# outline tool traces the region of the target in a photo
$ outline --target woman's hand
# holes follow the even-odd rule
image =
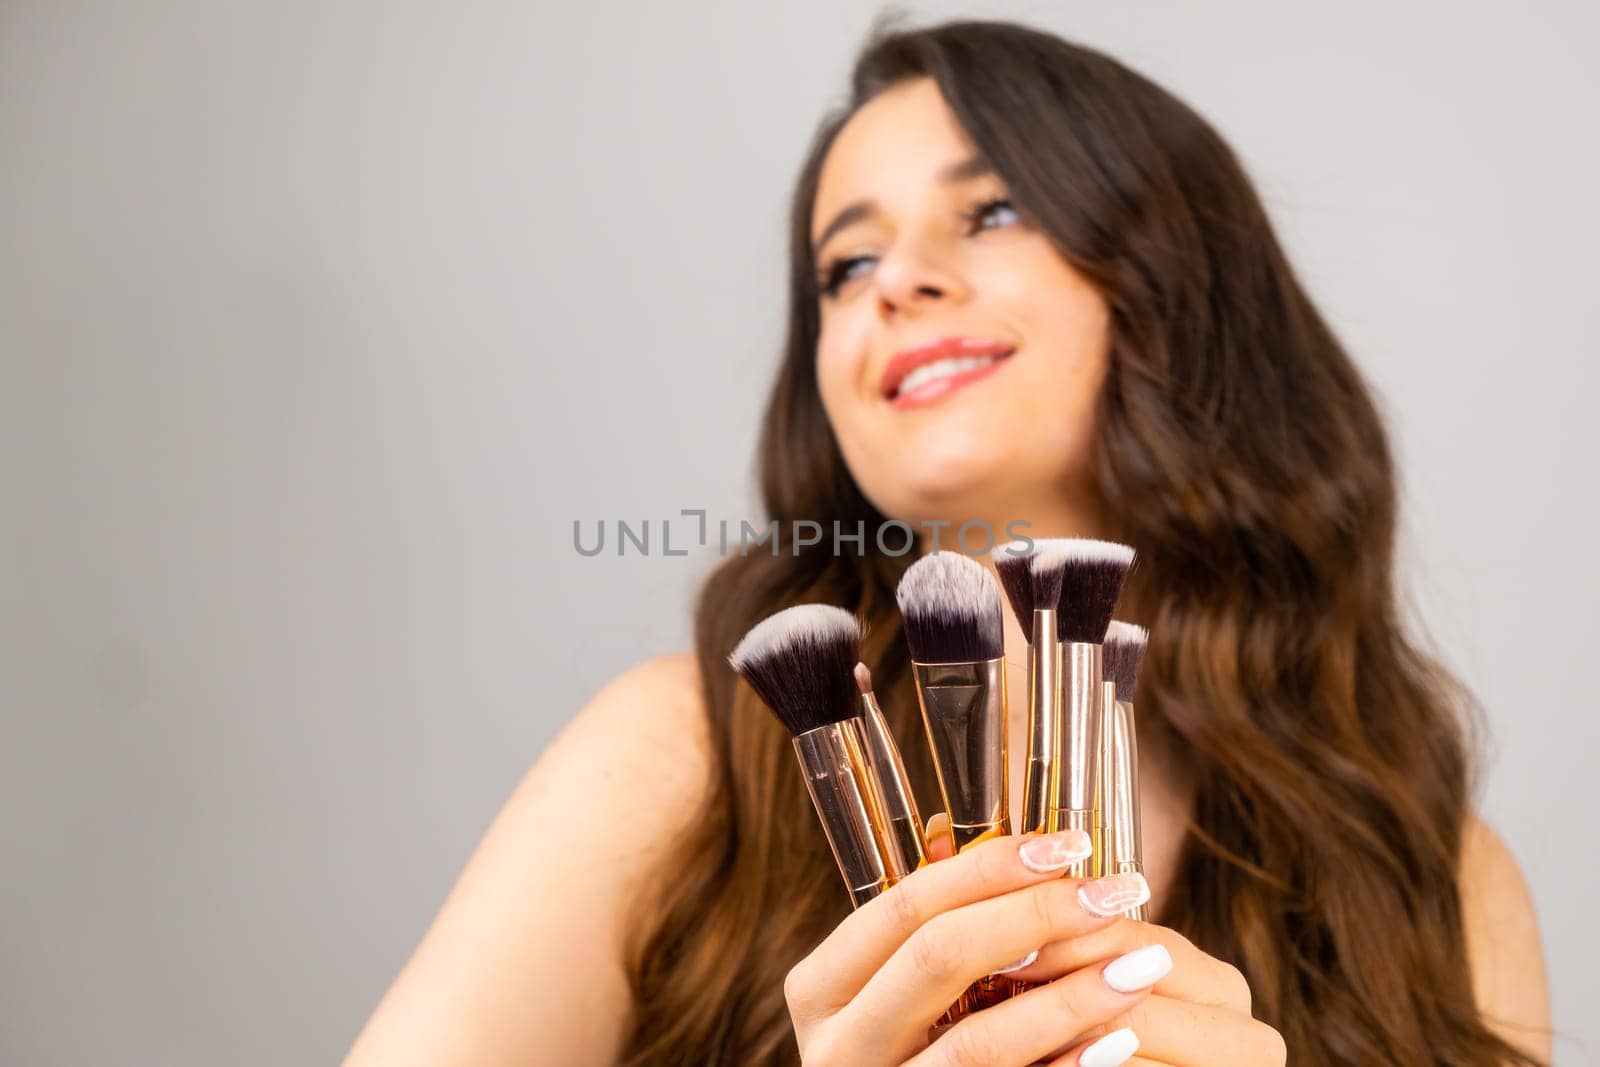
[[[920,871],[848,917],[821,945],[791,970],[785,988],[803,1060],[806,1064],[1032,1064],[1046,1060],[1054,1067],[1110,1067],[1117,1064],[1285,1064],[1285,1045],[1276,1031],[1250,1017],[1250,989],[1238,969],[1204,953],[1173,930],[1119,917],[1122,909],[1149,899],[1143,877],[1122,875],[1080,882],[1059,878],[1059,871],[1086,855],[1089,842],[1079,833],[999,838]],[[972,981],[996,970],[1039,986],[963,1019],[930,1043],[927,1028]],[[943,813],[929,821],[930,854],[936,861],[950,858]],[[1010,958],[1011,950],[1030,943],[1043,946]],[[1033,941],[1041,930],[1075,930]]]
[[[823,942],[790,970],[784,988],[804,1064],[1028,1065],[1138,1008],[1165,972],[1146,953],[1103,966],[1078,966],[1057,980],[970,1015],[929,1043],[929,1028],[972,982],[989,974],[1032,963],[1042,946],[1060,950],[1122,924],[1115,914],[1098,914],[1091,905],[1112,890],[1126,892],[1127,877],[1114,884],[1062,879],[1059,872],[1090,854],[1090,840],[1078,830],[1053,834],[1000,837],[923,868],[845,918]],[[1081,1050],[1075,1050],[1065,1062],[1078,1064]]]
[[[1126,1014],[1097,1029],[1050,1066],[1098,1067],[1119,1063],[1178,1066],[1214,1064],[1283,1065],[1287,1052],[1280,1033],[1252,1017],[1249,986],[1238,968],[1204,953],[1176,931],[1149,923],[1120,919],[1088,936],[1043,947],[1036,962],[1009,973],[1014,980],[1043,983],[1071,972],[1131,956],[1119,969],[1136,969],[1143,966],[1167,967],[1167,973],[1156,981],[1150,996]],[[1115,911],[1143,901],[1149,890],[1142,880],[1122,884],[1114,877],[1085,885],[1085,905]],[[944,812],[930,818],[928,833],[931,858],[942,859],[951,855]],[[1102,1037],[1107,1038],[1093,1054],[1087,1051]]]
[[[1286,1048],[1277,1030],[1252,1018],[1249,986],[1238,968],[1207,954],[1172,929],[1123,918],[1086,934],[1044,946],[1035,962],[1012,973],[1013,979],[1056,984],[1084,971],[1103,972],[1111,980],[1117,967],[1141,972],[1135,980],[1143,981],[1149,971],[1162,970],[1147,996],[1124,1015],[1106,1023],[1107,1035],[1086,1040],[1056,1063],[1100,1067],[1103,1063],[1162,1064],[1174,1067],[1227,1064],[1248,1067],[1285,1064]],[[1104,1058],[1086,1052],[1097,1041]],[[1138,1050],[1136,1059],[1117,1059],[1112,1050],[1123,1056]],[[1109,958],[1119,961],[1107,968]]]

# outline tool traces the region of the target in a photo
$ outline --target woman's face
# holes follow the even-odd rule
[[[886,515],[908,522],[986,520],[1003,539],[1003,524],[1019,518],[1033,521],[1032,537],[1058,532],[1040,528],[1051,517],[1083,507],[1091,423],[1107,360],[1107,309],[1101,297],[1040,232],[1018,218],[998,177],[985,168],[968,140],[931,79],[919,78],[886,91],[862,107],[841,130],[823,163],[810,227],[822,292],[817,370],[822,400],[847,463],[865,494]]]

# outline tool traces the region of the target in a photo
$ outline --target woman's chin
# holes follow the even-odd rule
[[[918,493],[941,497],[1015,479],[1019,450],[1009,444],[1003,431],[990,431],[973,433],[917,434],[899,443],[896,449],[896,462],[885,465],[892,471],[891,480],[914,489]]]
[[[898,469],[886,477],[882,474],[872,480],[877,491],[868,490],[868,495],[884,513],[912,523],[970,517],[992,519],[991,511],[996,501],[1007,495],[1001,490],[1013,472],[1004,462],[985,462],[983,456],[968,454],[951,457],[948,462],[933,463],[921,460]]]

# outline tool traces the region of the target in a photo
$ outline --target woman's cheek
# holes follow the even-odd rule
[[[847,391],[846,387],[847,377],[837,358],[830,356],[825,350],[819,349],[818,358],[816,367],[818,388],[825,412],[831,424],[838,427],[847,413],[842,409]]]
[[[858,385],[864,372],[865,346],[854,341],[848,322],[825,322],[819,336],[817,354],[818,389],[827,415],[834,426],[841,429],[861,413],[856,408],[862,403]]]

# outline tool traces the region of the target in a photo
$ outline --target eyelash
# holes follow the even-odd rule
[[[1005,207],[1016,213],[1009,197],[1000,196],[981,201],[962,216],[970,228],[980,218],[992,209],[999,207]]]
[[[838,258],[827,263],[819,274],[817,282],[818,296],[833,298],[846,280],[847,268],[873,257],[857,255]],[[980,219],[995,208],[1004,207],[1016,213],[1009,197],[993,197],[979,202],[961,216],[967,226],[969,236]]]

